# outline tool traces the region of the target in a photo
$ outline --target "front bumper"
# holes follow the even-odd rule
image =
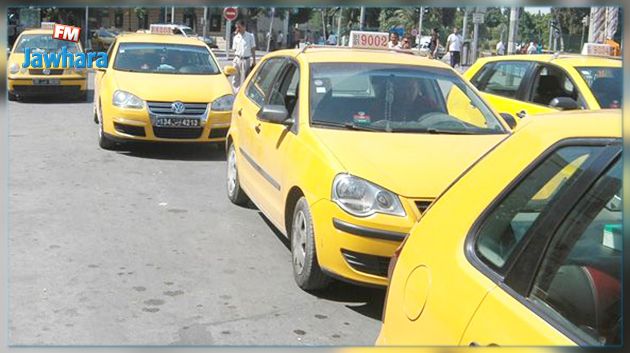
[[[345,212],[335,203],[329,200],[321,200],[310,206],[313,218],[317,256],[320,267],[329,275],[351,282],[370,285],[387,286],[387,272],[389,260],[408,232],[420,216],[419,211],[413,209],[412,202],[404,202],[407,216],[400,217],[378,214],[363,218],[352,216]]]
[[[58,96],[77,95],[86,92],[87,88],[87,79],[83,77],[51,76],[37,76],[13,78],[11,77],[8,78],[8,90],[11,94],[15,94],[21,96]],[[58,84],[52,85],[38,85],[33,81],[38,79],[51,80],[59,80]]]
[[[134,110],[130,109],[121,109],[110,105],[107,110],[103,111],[103,124],[104,132],[109,136],[121,141],[127,140],[165,142],[222,142],[226,140],[226,136],[230,125],[231,111],[221,112],[210,111],[205,123],[200,127],[176,127],[171,128],[157,127],[153,126],[147,110],[143,109]]]

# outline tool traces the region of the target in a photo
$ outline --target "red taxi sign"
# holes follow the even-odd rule
[[[238,12],[236,8],[234,7],[226,7],[223,12],[224,18],[229,21],[231,21],[235,20],[238,16]]]
[[[168,25],[155,24],[151,24],[150,27],[150,33],[155,34],[173,34],[173,30],[172,26]]]
[[[386,32],[379,32],[357,31],[350,31],[350,37],[349,46],[357,48],[388,48],[389,34]]]

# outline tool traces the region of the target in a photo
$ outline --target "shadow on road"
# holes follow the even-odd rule
[[[218,145],[209,143],[140,143],[128,142],[119,145],[119,153],[126,156],[140,158],[163,160],[200,161],[226,161],[225,151],[222,145]]]
[[[385,287],[366,287],[335,280],[327,289],[310,293],[318,298],[338,302],[346,303],[346,307],[358,313],[370,318],[381,321],[386,291]],[[261,211],[257,213],[270,228],[279,241],[290,251],[290,240],[276,227],[270,221]]]
[[[65,103],[70,104],[92,104],[93,102],[94,92],[91,88],[87,90],[87,99],[80,99],[70,96],[61,95],[59,94],[55,95],[54,91],[51,87],[51,93],[45,95],[30,97],[22,97],[18,99],[17,103],[42,104],[61,104]]]

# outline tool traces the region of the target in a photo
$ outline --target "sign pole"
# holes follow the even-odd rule
[[[225,52],[225,56],[226,60],[229,60],[229,55],[231,36],[231,22],[233,21],[227,20],[226,23],[226,37]]]

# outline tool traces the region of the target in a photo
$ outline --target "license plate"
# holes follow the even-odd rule
[[[60,83],[59,79],[34,79],[33,82],[34,85],[42,85],[46,86],[55,85],[59,85]]]
[[[159,127],[180,127],[184,128],[195,127],[200,127],[200,120],[192,118],[181,118],[161,117],[157,117],[154,122],[154,126]]]

